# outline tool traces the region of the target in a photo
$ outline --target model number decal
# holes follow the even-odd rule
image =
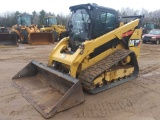
[[[130,39],[129,44],[130,48],[132,46],[138,46],[140,44],[140,40],[136,39],[137,40],[131,40]]]
[[[61,58],[63,59],[67,56],[65,54],[61,54]]]

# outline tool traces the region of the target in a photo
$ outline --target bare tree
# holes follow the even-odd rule
[[[38,25],[39,23],[39,14],[35,11],[33,11],[32,14],[32,23]]]
[[[151,11],[147,11],[149,10],[143,8],[140,10],[136,10],[132,8],[126,7],[128,8],[123,8],[119,10],[117,10],[118,14],[121,16],[139,15],[143,15],[145,16],[144,21],[144,23],[149,22],[155,23],[160,29],[160,10]],[[53,13],[49,12],[47,13],[46,11],[42,10],[39,12],[33,11],[32,13],[33,19],[32,17],[32,22],[33,24],[37,24],[41,26],[42,25],[44,24],[44,18],[48,16],[56,16],[58,21],[58,24],[65,25],[67,27],[68,22],[70,18],[70,14],[66,15],[65,15],[62,13],[56,15]],[[17,23],[17,15],[21,13],[18,11],[14,11],[16,12],[7,12],[0,15],[0,26],[3,26],[10,27]]]

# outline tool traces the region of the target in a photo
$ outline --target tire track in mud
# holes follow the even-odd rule
[[[79,111],[79,110],[73,113],[73,117],[76,118],[103,118],[107,117],[108,118],[114,115],[115,115],[120,112],[123,111],[128,108],[132,107],[134,103],[136,103],[137,100],[141,97],[143,93],[139,93],[141,94],[136,95],[136,97],[134,96],[130,96],[132,97],[122,99],[119,101],[117,101],[119,100],[110,102],[106,101],[102,102],[92,105],[89,106],[91,107],[85,107],[83,110]]]
[[[3,61],[7,62],[12,61],[24,61],[36,59],[45,59],[46,61],[45,57],[46,58],[48,57],[38,56],[37,56],[33,54],[34,55],[27,55],[23,56],[25,55],[17,56],[9,57],[1,59],[0,60],[0,61],[4,62]]]
[[[48,60],[49,54],[52,50],[54,46],[48,45],[44,46],[43,47],[41,46],[37,47],[39,46],[27,46],[28,48],[22,46],[21,47],[17,48],[6,49],[2,49],[3,52],[0,53],[0,62],[3,61],[9,62],[12,61],[19,62],[24,61],[39,60],[39,59],[42,60],[46,60],[44,61]],[[22,49],[20,48],[22,47]]]
[[[33,114],[37,112],[32,110],[34,110],[33,106],[28,103],[19,93],[15,93],[15,94],[8,96],[8,95],[3,97],[3,98],[0,99],[0,105],[1,107],[0,112],[0,116],[2,115],[11,116],[15,116],[24,115],[30,113],[30,115],[35,115]],[[17,102],[20,101],[22,102]],[[0,119],[1,120],[1,117]]]
[[[139,74],[139,76],[141,76],[145,74],[147,74],[151,72],[160,68],[160,65],[156,64],[152,64],[154,65],[147,66],[146,68],[142,69],[140,69]]]
[[[155,93],[155,94],[160,96],[160,88],[158,92],[157,89],[153,87],[150,86],[154,85],[152,86],[156,85],[160,86],[160,81],[158,80],[159,77],[160,79],[160,74],[156,75],[154,75],[154,78],[158,78],[157,79],[153,79],[153,75],[145,78],[143,77],[134,81],[128,82],[125,88],[121,89],[122,90],[126,91],[127,90],[130,95],[126,97],[122,97],[118,100],[112,101],[111,102],[107,101],[102,101],[100,100],[96,105],[96,103],[93,105],[89,105],[81,110],[78,110],[73,113],[73,117],[78,118],[99,118],[106,118],[104,117],[110,118],[115,115],[121,112],[122,111],[128,111],[135,113],[137,108],[134,107],[137,106],[137,101],[143,102],[141,100],[141,99],[150,93]],[[141,71],[141,76],[159,68],[160,67],[156,64],[153,65],[148,67]],[[153,108],[157,105],[153,104],[149,104],[145,109],[145,107],[138,110],[140,112],[146,111],[150,109],[151,108]],[[88,107],[89,106],[91,107]]]
[[[133,91],[134,94],[130,94],[130,95],[126,97],[122,97],[117,100],[117,99],[113,101],[106,101],[108,100],[103,101],[101,100],[96,103],[93,105],[86,105],[91,107],[86,107],[81,110],[76,111],[73,113],[73,117],[78,118],[106,118],[104,117],[110,118],[115,115],[123,111],[126,111],[134,109],[134,105],[144,96],[151,91],[149,88],[140,82],[140,83],[133,82],[131,83],[127,83],[130,84],[126,86],[129,88],[125,89],[127,88],[123,88],[128,91]],[[152,107],[152,104],[151,106],[148,107]],[[149,85],[148,83],[147,85]]]
[[[10,104],[6,106],[4,108],[4,105],[2,109],[0,109],[0,117],[2,113],[2,115],[13,116],[24,115],[25,114],[32,111],[33,113],[32,114],[34,117],[34,113],[37,111],[33,111],[34,108],[30,105],[22,105],[24,106],[19,105],[15,107],[14,107]]]
[[[8,103],[9,103],[17,99],[22,98],[22,97],[18,92],[16,93],[6,95],[0,96],[0,102],[3,103],[1,102]]]
[[[23,113],[24,114],[28,112],[33,110],[34,108],[30,105],[26,105],[24,106],[19,108],[18,110],[14,109],[9,112],[9,116],[14,116],[21,115]],[[35,115],[33,114],[32,114],[33,116]]]
[[[122,99],[109,102],[107,101],[99,101],[99,103],[92,105],[86,105],[90,107],[86,107],[81,110],[78,110],[76,111],[72,114],[74,118],[92,118],[94,119],[107,118],[105,117],[109,118],[113,117],[115,115],[125,111],[128,112],[136,113],[137,106],[139,106],[139,102],[140,103],[144,100],[141,100],[143,97],[144,99],[148,92],[155,92],[153,91],[145,90],[147,89],[141,86],[138,86],[138,89],[142,90],[141,91],[140,93],[133,95],[127,97]],[[157,103],[153,103],[155,104],[150,104],[144,108],[138,109],[138,112],[141,112],[146,111],[155,106],[156,106]]]

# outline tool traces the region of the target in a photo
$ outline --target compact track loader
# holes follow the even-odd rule
[[[141,24],[142,24],[143,16],[131,16],[121,17],[126,19],[128,18],[133,19],[125,24],[121,21],[116,10],[96,5],[97,4],[80,4],[82,5],[71,6],[70,9],[72,12],[71,20],[69,22],[69,36],[62,39],[54,48],[50,53],[49,58],[48,65],[44,65],[35,61],[33,61],[30,63],[22,70],[13,77],[13,83],[20,91],[25,98],[46,118],[52,117],[56,113],[65,110],[81,103],[84,101],[84,97],[82,89],[89,93],[94,94],[98,93],[131,80],[135,79],[138,75],[139,71],[138,61],[140,50],[140,41],[142,33]]]
[[[0,27],[0,47],[5,46],[17,46],[17,36],[14,34],[9,33],[9,30],[5,27]]]

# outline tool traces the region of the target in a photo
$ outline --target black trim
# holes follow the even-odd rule
[[[121,41],[117,38],[116,38],[112,40],[96,48],[95,48],[94,52],[90,54],[91,58],[93,58],[102,53],[108,50],[109,49],[114,47],[115,49],[116,47],[120,42]]]

